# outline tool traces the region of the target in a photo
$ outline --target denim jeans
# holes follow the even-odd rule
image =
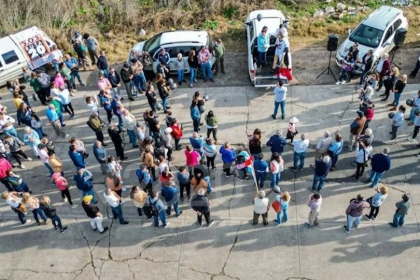
[[[320,192],[323,187],[324,184],[326,179],[326,176],[319,176],[315,174],[314,175],[312,189],[313,191],[317,191]],[[318,188],[317,186],[318,184]]]
[[[177,70],[178,77],[178,81],[179,83],[183,81],[184,79],[184,74],[185,70],[183,69],[181,70]]]
[[[61,220],[57,214],[55,217],[50,218],[54,227],[57,227],[58,225],[58,229],[59,227],[61,231],[62,229],[62,225]]]
[[[167,226],[165,213],[164,209],[163,209],[158,212],[158,215],[154,216],[154,223],[155,227],[158,227],[159,225],[159,217],[161,221],[163,226]]]
[[[25,215],[18,210],[13,210],[16,212],[21,223],[21,224],[25,224],[27,222],[26,217]]]
[[[61,112],[59,114],[57,113],[61,126],[63,127],[64,123],[63,118],[63,116]]]
[[[277,213],[277,221],[276,219],[277,224],[281,224],[282,223],[282,219],[283,217],[283,222],[287,222],[288,220],[288,206],[284,207],[283,207],[281,212]]]
[[[105,78],[108,78],[109,76],[109,70],[107,69],[102,69],[99,71],[103,72]]]
[[[280,182],[280,172],[276,173],[271,173],[271,182],[270,184],[271,188],[272,188]]]
[[[198,132],[199,130],[200,123],[200,119],[192,119],[193,121],[193,130],[194,132]]]
[[[196,79],[197,73],[197,69],[195,68],[190,67],[190,82],[191,86],[193,84],[195,79]]]
[[[298,162],[300,159],[300,163],[299,168],[302,169],[303,169],[304,165],[304,163],[306,155],[306,150],[305,152],[301,152],[301,153],[294,152],[294,163],[293,168],[296,169],[297,169]]]
[[[402,94],[400,93],[395,93],[394,96],[394,102],[393,100],[394,104],[394,107],[398,107],[399,103],[399,100]]]
[[[335,166],[338,160],[338,155],[336,154],[335,153],[332,157],[332,167],[336,167]]]
[[[178,201],[176,201],[176,202],[172,204],[172,206],[170,205],[167,206],[167,210],[166,210],[169,216],[170,214],[171,216],[171,210],[173,205],[174,210],[176,215],[178,216],[179,214],[179,210]]]
[[[371,183],[371,187],[374,188],[378,183],[381,179],[385,172],[381,173],[376,172],[372,170],[370,176]]]
[[[286,100],[279,102],[275,102],[274,109],[274,114],[273,112],[274,117],[276,117],[278,112],[278,109],[279,105],[280,105],[282,117],[283,119],[285,116],[285,110]]]
[[[413,107],[410,112],[410,116],[408,117],[410,117],[410,121],[414,123],[416,117],[415,112],[416,109],[420,109],[417,107]]]
[[[13,136],[19,139],[20,141],[21,139],[18,134],[15,128],[13,127],[11,127],[7,130],[3,132],[7,135]]]
[[[37,133],[40,139],[44,138],[43,137],[43,133],[44,134],[41,126],[40,128],[36,128],[34,129]]]
[[[167,110],[167,105],[168,99],[167,98],[163,98],[162,101],[162,106],[165,113]]]
[[[352,226],[354,222],[356,226],[359,226],[361,221],[361,217],[363,216],[356,217],[352,217],[354,216],[347,215],[347,229],[350,231],[352,227]]]
[[[32,211],[34,219],[37,223],[41,223],[39,222],[38,213],[39,215],[44,221],[45,223],[47,220],[47,218],[44,213],[42,209],[40,208],[35,208],[37,209],[33,209]]]
[[[264,187],[264,183],[266,176],[267,172],[255,172],[256,176],[256,180],[257,182],[258,188],[262,189]]]
[[[210,178],[211,177],[207,176],[203,178],[206,182],[207,184],[207,192],[208,194],[212,192],[212,188]]]
[[[29,192],[29,188],[25,182],[23,180],[22,182],[19,186],[15,187],[14,186],[14,191],[19,192]]]
[[[362,85],[368,71],[369,70],[362,70],[362,72],[360,78],[359,85]]]
[[[80,85],[84,85],[84,84],[81,78],[79,71],[72,71],[71,74],[71,83],[73,88],[76,89],[76,82],[75,84],[76,77]]]
[[[142,72],[138,75],[134,76],[134,80],[133,81],[135,86],[138,90],[145,91],[146,89],[146,80],[143,72]]]
[[[266,53],[268,52],[264,51],[266,52],[258,52],[258,63],[260,67],[263,63],[265,65],[267,63],[266,58]]]
[[[45,166],[49,172],[51,177],[53,177],[51,176],[55,173],[54,172],[51,167],[49,163],[44,163]]]
[[[130,141],[132,144],[133,148],[134,148],[138,147],[136,134],[135,134],[134,130],[131,130],[127,129],[127,133],[129,137]]]
[[[97,204],[97,201],[95,199],[95,194],[93,188],[91,190],[87,191],[82,191],[82,200],[83,198],[84,197],[90,195],[92,195],[93,199],[92,197],[91,203],[93,204]]]
[[[213,79],[213,75],[211,69],[210,63],[209,62],[202,64],[201,63],[201,67],[203,78],[204,81],[208,80],[207,79],[207,75],[210,80],[211,80]]]
[[[405,218],[405,214],[401,214],[395,213],[393,218],[393,222],[392,226],[395,227],[402,226],[404,223]]]
[[[123,216],[123,212],[121,206],[121,204],[119,204],[119,205],[115,207],[111,207],[112,212],[114,220],[115,219],[118,217],[120,224],[123,224],[125,222]]]

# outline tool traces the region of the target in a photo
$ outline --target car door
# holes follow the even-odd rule
[[[393,42],[393,34],[392,25],[390,25],[386,30],[384,33],[384,36],[382,41],[380,45],[381,50],[380,51],[381,54],[385,53],[389,53],[392,49],[394,45]]]
[[[6,70],[4,66],[5,66],[3,59],[2,59],[0,55],[0,86],[4,85],[6,83],[7,79]]]

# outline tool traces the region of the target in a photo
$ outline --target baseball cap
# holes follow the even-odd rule
[[[83,202],[88,203],[93,199],[93,196],[92,195],[88,195],[83,197]]]
[[[41,143],[42,144],[38,144],[38,149],[42,149],[46,148],[46,145]]]
[[[123,66],[125,68],[129,68],[129,65],[126,63],[124,63]]]

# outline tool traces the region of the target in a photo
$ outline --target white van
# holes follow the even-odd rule
[[[49,36],[45,34],[42,30],[34,26],[29,28],[28,28],[0,39],[0,85],[4,85],[9,80],[14,80],[23,76],[22,67],[25,66],[32,70],[40,67],[52,61],[51,52],[51,47],[55,44]]]

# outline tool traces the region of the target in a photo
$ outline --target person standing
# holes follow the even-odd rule
[[[253,204],[253,208],[254,212],[253,217],[253,226],[257,225],[259,220],[259,216],[261,215],[263,219],[263,225],[266,226],[268,225],[268,211],[270,206],[269,204],[269,200],[266,196],[265,191],[261,190],[260,190],[255,198],[254,197]]]
[[[146,91],[146,94],[145,94],[149,105],[152,111],[157,115],[157,107],[156,109],[157,100],[154,87],[153,85],[149,84]]]
[[[65,111],[70,114],[70,119],[74,119],[75,117],[74,109],[73,108],[71,102],[71,96],[69,90],[65,88],[65,89],[59,91],[58,97],[59,101],[62,105]]]
[[[270,39],[268,34],[267,36],[268,27],[266,26],[265,25],[262,29],[261,33],[259,34],[257,39],[258,53],[258,62],[260,69],[263,65],[264,66],[267,64],[266,57],[267,52],[270,45]]]
[[[216,143],[217,143],[218,139],[217,138],[217,134],[218,120],[213,111],[211,109],[206,116],[205,118],[207,129],[207,138],[210,138],[210,135],[213,134],[213,138]]]
[[[343,137],[339,134],[337,133],[335,136],[335,141],[331,143],[328,149],[328,153],[331,158],[332,162],[332,164],[330,170],[330,171],[334,171],[336,167],[336,162],[337,164],[339,154],[342,152],[342,149],[344,145]]]
[[[66,53],[64,63],[71,71],[70,76],[71,74],[71,81],[72,89],[76,91],[76,78],[81,86],[85,86],[85,85],[82,80],[79,71],[79,64],[77,60],[73,57]]]
[[[18,193],[13,191],[11,192],[5,191],[1,193],[1,198],[5,200],[6,202],[17,215],[21,224],[30,224],[31,220],[26,218],[27,213],[26,208],[20,201],[21,200],[17,197]]]
[[[332,141],[329,130],[324,132],[324,137],[318,141],[315,152],[315,160],[320,159],[324,158],[323,157],[327,152],[329,147],[332,143]],[[315,168],[315,165],[311,165],[311,166]]]
[[[98,230],[101,234],[105,233],[108,229],[108,227],[103,227],[102,224],[103,215],[100,212],[99,208],[95,205],[91,203],[93,198],[93,196],[92,195],[88,195],[83,197],[83,199],[82,206],[86,214],[90,220],[90,224],[93,230],[94,231]]]
[[[325,155],[323,158],[319,159],[315,159],[315,169],[312,187],[313,188],[309,190],[315,192],[319,192],[321,191],[323,187],[329,172],[332,165],[332,161],[330,157],[331,156]]]
[[[134,130],[137,122],[135,118],[128,110],[124,109],[122,112],[122,119],[123,123],[127,130],[127,133],[128,135],[133,148],[138,148],[137,139],[136,134]]]
[[[304,164],[306,156],[307,149],[309,146],[309,140],[307,139],[306,138],[305,134],[301,134],[301,139],[299,140],[294,140],[293,144],[294,148],[294,158],[293,167],[289,167],[293,170],[292,171],[296,172],[298,167],[298,163],[300,160],[299,170],[301,170],[304,168]]]
[[[373,51],[372,49],[368,49],[370,50],[363,56],[361,61],[362,65],[362,73],[360,77],[359,85],[361,86],[363,83],[367,74],[370,70],[372,68],[373,58],[372,53],[373,55]]]
[[[10,135],[6,135],[4,138],[5,144],[6,145],[8,146],[11,153],[13,157],[17,162],[19,164],[19,168],[24,169],[25,169],[25,167],[22,163],[20,157],[22,157],[26,160],[28,161],[32,161],[32,158],[28,157],[23,151],[21,148],[24,143],[22,142],[17,138]]]
[[[93,146],[93,152],[96,159],[100,165],[100,166],[102,173],[103,174],[107,174],[108,167],[107,164],[107,152],[102,143],[103,142],[98,141],[97,140]]]
[[[285,117],[285,110],[286,102],[287,88],[283,87],[283,81],[279,80],[276,87],[274,90],[275,98],[274,111],[275,112],[271,115],[273,119],[276,119],[278,108],[280,105],[282,117],[283,120]]]
[[[204,154],[206,156],[207,164],[207,169],[210,171],[208,172],[213,171],[216,169],[215,164],[214,162],[217,155],[217,149],[216,151],[215,141],[209,138],[207,138],[203,146]],[[210,166],[212,167],[210,170]]]
[[[224,67],[224,63],[225,47],[223,43],[222,42],[221,38],[217,38],[216,42],[213,47],[213,55],[216,59],[215,66],[215,75],[219,72],[219,68],[223,74],[225,74]]]
[[[188,58],[188,64],[190,68],[190,88],[192,88],[194,82],[197,83],[196,76],[197,78],[197,72],[199,64],[198,62],[198,58],[196,55],[196,54],[195,50],[190,50]]]
[[[25,132],[23,136],[23,142],[29,145],[33,152],[36,157],[39,157],[38,152],[38,146],[40,143],[40,141],[38,133],[30,127],[28,126],[24,128],[24,130]]]
[[[40,100],[43,105],[46,105],[47,98],[50,96],[50,90],[51,80],[50,76],[40,70],[37,70],[36,73],[37,77],[37,81],[40,86]]]
[[[159,94],[160,97],[162,101],[162,106],[165,114],[166,112],[167,114],[167,110],[171,108],[171,107],[167,105],[169,97],[170,97],[171,93],[171,91],[164,77],[160,74],[158,74],[157,77],[157,87]]]
[[[112,91],[114,96],[116,95],[120,95],[120,91],[119,87],[121,86],[121,81],[120,77],[113,67],[111,67],[109,71],[108,79],[111,84],[112,87],[111,90]],[[127,92],[127,96],[130,97],[130,96]]]
[[[182,53],[178,53],[177,58],[177,59],[175,62],[175,66],[177,70],[178,84],[178,85],[182,85],[182,82],[186,82],[186,80],[184,78],[185,69],[187,69],[188,62],[187,64],[187,62],[183,57]]]
[[[391,69],[391,63],[388,58],[389,58],[389,54],[388,53],[384,53],[378,63],[376,68],[376,72],[379,73],[380,78],[377,90],[379,92],[382,87],[383,83],[383,79],[386,74],[388,74]]]
[[[105,125],[105,123],[100,119],[99,114],[99,113],[95,111],[94,113],[93,111],[89,118],[88,123],[89,126],[95,133],[97,141],[100,141],[104,147],[108,145],[104,143],[104,136],[102,130]]]
[[[414,140],[417,136],[420,130],[420,109],[416,109],[415,112],[414,128],[413,135],[407,139],[410,142],[414,141]]]
[[[44,224],[48,224],[48,222],[47,218],[44,213],[40,207],[39,201],[37,197],[31,196],[31,194],[27,192],[23,192],[25,193],[22,193],[22,200],[21,202],[26,206],[27,210],[28,210],[32,211],[34,219],[38,225],[41,225],[41,223],[38,216],[39,215],[44,222]]]
[[[199,109],[197,105],[197,101],[193,101],[190,108],[190,112],[191,118],[193,122],[193,130],[194,132],[198,132],[200,130],[199,125],[200,127],[200,119],[201,117]]]
[[[182,213],[183,212],[179,210],[178,203],[178,196],[179,190],[174,181],[170,180],[163,184],[162,183],[161,195],[165,200],[167,207],[166,213],[169,217],[171,214],[171,208],[173,205],[176,217],[179,217]]]
[[[398,79],[393,88],[394,94],[394,99],[393,103],[387,105],[390,106],[394,106],[388,111],[396,111],[399,104],[399,100],[406,85],[407,81],[407,76],[408,75],[404,74],[399,78],[401,79]]]
[[[264,183],[268,169],[268,165],[266,161],[264,159],[264,154],[262,153],[260,153],[258,157],[258,159],[254,160],[253,165],[255,172],[256,177],[255,179],[257,183],[258,189],[261,190],[264,188]]]
[[[310,194],[307,202],[307,206],[311,209],[310,210],[308,218],[308,222],[304,224],[309,228],[313,228],[319,226],[319,213],[321,209],[322,202],[322,198],[320,194],[318,194],[320,193]]]
[[[71,145],[69,148],[68,154],[69,156],[76,168],[78,170],[82,169],[86,167],[85,159],[76,149],[76,145]]]
[[[392,119],[392,130],[390,133],[392,136],[391,140],[392,140],[396,139],[397,135],[398,128],[401,126],[402,126],[404,119],[404,114],[406,110],[405,106],[400,104],[398,112],[395,113]]]
[[[10,163],[6,158],[6,156],[4,153],[0,158],[0,181],[6,188],[9,192],[12,192],[14,190],[7,179],[7,171],[12,169],[12,165]]]
[[[289,205],[291,198],[290,194],[286,191],[275,197],[276,201],[278,201],[280,205],[280,212],[277,213],[277,216],[275,221],[277,225],[280,225],[283,221],[285,224],[288,220],[288,211]]]
[[[125,87],[127,95],[130,101],[134,101],[133,94],[133,81],[134,77],[132,68],[131,67],[128,63],[124,63],[122,68],[120,72],[120,75]]]
[[[284,150],[284,146],[287,145],[287,142],[285,138],[281,136],[281,132],[280,130],[276,130],[276,132],[273,136],[272,135],[268,141],[267,140],[266,146],[271,147],[271,150],[272,154],[277,153],[281,156]]]
[[[202,225],[202,217],[204,216],[205,219],[207,224],[207,228],[212,226],[214,221],[211,219],[210,210],[210,203],[209,199],[205,196],[205,190],[203,189],[199,189],[197,195],[194,196],[191,201],[191,207],[197,214],[197,221],[200,228]]]
[[[406,214],[407,216],[408,211],[411,206],[411,200],[407,194],[402,195],[402,201],[397,202],[395,205],[397,208],[393,218],[393,222],[389,223],[392,227],[396,228],[399,226],[403,226],[405,219]]]
[[[52,220],[52,223],[55,229],[55,230],[60,229],[61,234],[62,233],[67,230],[67,226],[62,226],[61,220],[59,216],[57,215],[56,208],[52,205],[49,197],[44,195],[41,199],[40,203],[40,207],[41,209],[44,213],[46,217]]]
[[[98,59],[97,66],[100,71],[104,74],[105,78],[108,78],[109,76],[108,62],[106,56],[105,52],[103,49],[101,52],[100,50],[100,55]]]
[[[383,84],[385,88],[385,90],[384,94],[379,95],[382,97],[383,96],[384,98],[380,100],[382,101],[387,101],[388,98],[390,94],[390,91],[393,90],[394,87],[400,73],[398,68],[394,66],[384,78]]]
[[[90,58],[92,62],[92,65],[96,65],[96,60],[99,60],[98,52],[99,44],[95,37],[91,36],[87,33],[86,32],[83,36],[83,38],[85,41]]]
[[[141,187],[137,186],[133,186],[131,191],[130,193],[130,197],[132,200],[137,209],[137,212],[139,216],[143,216],[143,212],[145,213],[148,219],[151,219],[152,216],[151,216],[149,211],[145,211],[149,209],[149,207],[146,203],[148,195],[147,194]]]
[[[391,166],[391,160],[388,154],[389,154],[389,148],[385,147],[382,152],[383,153],[378,153],[373,156],[371,160],[372,169],[370,177],[368,181],[370,183],[371,183],[370,187],[372,188],[376,187],[377,184],[381,179],[385,172],[389,170]]]
[[[46,111],[46,115],[55,132],[58,138],[59,137],[64,138],[68,138],[70,134],[66,134],[61,124],[60,123],[59,117],[57,113],[56,109],[53,104],[49,104],[51,105],[48,105],[48,109]]]
[[[124,149],[122,145],[123,143],[123,141],[120,135],[122,132],[115,123],[111,123],[108,129],[108,133],[114,145],[117,157],[119,157],[121,161],[128,159],[128,158],[124,156]]]
[[[155,191],[153,195],[148,197],[147,202],[152,208],[152,212],[154,217],[154,226],[157,227],[159,226],[159,219],[161,220],[162,224],[162,226],[166,229],[169,224],[170,223],[166,221],[165,211],[164,209],[165,207],[161,200],[159,199],[160,195],[160,193]]]
[[[211,82],[214,82],[213,78],[213,74],[211,68],[210,61],[209,61],[211,56],[210,52],[206,46],[202,45],[200,51],[199,51],[197,56],[198,58],[198,62],[201,68],[204,82],[208,81],[207,80],[207,76],[209,78]]]
[[[372,197],[367,199],[367,200],[370,204],[370,208],[371,208],[369,215],[364,215],[364,217],[368,220],[372,220],[370,219],[376,220],[379,210],[380,207],[385,200],[387,196],[388,192],[388,188],[386,186],[382,186],[378,189],[375,189],[377,193]]]
[[[350,200],[350,203],[346,210],[347,219],[347,223],[343,226],[344,230],[349,234],[354,223],[356,228],[359,228],[364,209],[370,207],[370,204],[364,200],[364,197],[360,194],[358,194],[357,197]]]
[[[345,150],[352,151],[354,145],[356,141],[360,136],[362,131],[365,126],[366,118],[363,112],[361,111],[357,111],[357,113],[358,117],[350,124],[350,128],[349,141],[348,145]]]
[[[418,92],[418,95],[414,98],[411,106],[410,115],[407,119],[406,117],[405,120],[409,120],[410,122],[406,125],[410,126],[414,125],[414,124],[416,117],[416,111],[419,112],[420,110],[420,89]],[[411,142],[413,140],[410,136],[407,140]]]
[[[108,188],[107,188],[103,194],[106,201],[110,206],[112,211],[113,217],[113,219],[119,219],[119,223],[123,225],[129,224],[129,222],[125,221],[125,220],[123,216],[122,206],[121,208],[122,199],[118,194]]]
[[[78,206],[75,204],[73,204],[69,190],[69,186],[68,182],[63,176],[60,172],[57,172],[53,174],[52,179],[55,184],[55,185],[60,192],[64,202],[66,202],[68,201],[71,206],[71,208],[75,208]]]
[[[366,140],[363,140],[363,142],[359,141],[357,142],[356,147],[356,160],[351,163],[356,166],[356,171],[352,176],[352,177],[357,180],[363,175],[365,168],[365,164],[368,160],[373,148],[370,144],[370,141]]]
[[[167,49],[163,48],[158,56],[158,61],[162,64],[164,63],[166,66],[168,70],[167,72],[169,73],[170,71],[170,54],[166,52],[166,50]]]
[[[411,78],[415,78],[415,77],[417,74],[420,68],[420,56],[419,56],[416,62],[415,68],[413,70],[410,75]]]
[[[91,178],[92,178],[92,174],[90,171],[83,169],[79,169],[75,175],[74,174],[73,179],[75,182],[77,187],[81,192],[82,190],[82,198],[89,195],[92,196],[92,200],[91,198],[93,204],[97,204],[98,203],[94,198],[95,195]]]
[[[81,39],[76,39],[73,45],[73,48],[77,55],[78,55],[78,59],[84,69],[84,71],[87,71],[87,67],[89,67],[89,70],[93,72],[93,68],[90,60],[86,53],[87,49],[86,48],[82,43]]]
[[[223,166],[223,174],[224,172],[227,178],[232,176],[231,172],[231,168],[232,164],[235,160],[235,152],[232,147],[231,148],[230,142],[225,142],[225,144],[220,147],[219,152],[222,156]]]
[[[281,177],[281,173],[284,169],[284,161],[282,157],[278,154],[277,153],[273,153],[271,158],[270,165],[271,181],[270,186],[272,189],[277,185],[280,183]]]

